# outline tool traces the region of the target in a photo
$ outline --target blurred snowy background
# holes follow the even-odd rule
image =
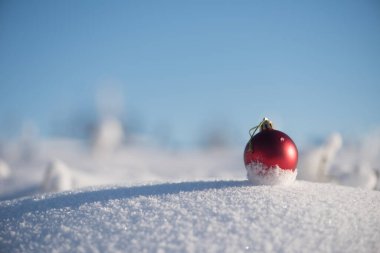
[[[0,1],[0,200],[41,192],[60,191],[87,186],[109,184],[141,184],[146,182],[245,178],[243,151],[249,136],[247,131],[265,116],[270,118],[277,128],[292,137],[300,150],[299,179],[380,190],[380,99],[380,5],[378,1],[320,1],[316,2],[288,1]]]

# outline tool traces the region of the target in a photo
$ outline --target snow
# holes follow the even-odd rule
[[[54,160],[49,163],[44,176],[42,183],[42,190],[46,192],[55,192],[69,190],[73,188],[74,188],[74,181],[71,175],[71,169],[66,166],[63,162],[58,160]]]
[[[10,170],[8,165],[7,164],[7,163],[0,159],[0,180],[3,179],[5,179],[9,177],[10,175]]]
[[[36,131],[33,127],[28,127],[18,139],[4,140],[0,142],[0,200],[4,200],[41,193],[68,190],[91,186],[97,186],[118,184],[129,185],[157,182],[211,180],[241,180],[246,178],[243,160],[243,147],[226,146],[200,149],[180,149],[173,147],[165,147],[142,135],[132,135],[124,132],[122,125],[116,116],[104,116],[102,121],[94,128],[90,139],[83,140],[75,139],[42,139],[37,136]],[[380,130],[375,130],[355,141],[342,137],[339,133],[335,133],[325,139],[324,143],[303,147],[299,151],[298,179],[317,182],[324,182],[376,190],[380,190],[380,155]],[[59,165],[52,166],[52,161],[59,161]],[[49,167],[56,167],[50,176]],[[290,182],[294,175],[289,175]]]
[[[243,180],[225,181],[203,181],[131,186],[96,187],[67,192],[46,194],[0,202],[0,252],[81,252],[377,252],[380,247],[380,192],[328,184],[297,181],[287,186],[253,186],[247,181]]]
[[[126,135],[120,123],[114,118],[106,117],[94,131],[91,140],[67,139],[41,139],[32,131],[27,131],[18,139],[0,143],[0,252],[268,252],[377,252],[380,247],[380,191],[380,174],[380,131],[375,131],[356,141],[346,140],[338,133],[332,134],[322,144],[309,146],[300,150],[298,169],[294,172],[271,168],[270,173],[262,173],[262,167],[255,165],[244,168],[243,149],[228,146],[199,149],[176,149],[160,146],[143,136]]]
[[[324,143],[318,147],[314,148],[305,154],[303,154],[303,159],[301,159],[301,165],[302,169],[299,174],[299,178],[317,182],[324,182],[329,181],[328,176],[329,170],[331,167],[331,165],[335,158],[337,153],[342,146],[342,138],[340,134],[334,133],[328,137]]]
[[[256,185],[287,185],[291,184],[295,181],[297,174],[297,169],[293,170],[285,170],[281,168],[277,165],[273,167],[269,167],[261,163],[257,162],[251,162],[250,164],[246,165],[247,175],[248,180],[252,183]]]
[[[114,151],[121,146],[124,136],[122,126],[120,122],[114,118],[107,118],[101,122],[97,128],[93,137],[93,151],[97,154],[107,153]]]
[[[299,168],[298,179],[319,182],[330,182],[338,184],[367,189],[371,189],[380,190],[380,182],[379,178],[380,174],[380,128],[367,134],[360,139],[355,141],[349,139],[345,141],[339,133],[335,133],[326,138],[325,142],[319,145],[304,149],[300,155]]]
[[[125,145],[113,152],[94,153],[92,148],[79,141],[66,139],[58,140],[44,140],[36,143],[30,160],[25,160],[18,158],[18,149],[15,144],[12,152],[7,156],[12,172],[10,177],[0,182],[0,200],[53,191],[69,190],[68,187],[55,186],[45,187],[47,181],[54,181],[58,182],[69,181],[74,183],[63,183],[67,185],[72,185],[71,189],[93,186],[116,184],[132,185],[144,183],[187,180],[236,179],[245,179],[245,172],[241,149],[195,150],[177,151],[154,146],[138,145],[129,146]],[[57,161],[64,166],[56,166],[54,179],[50,177],[48,171],[52,161]]]

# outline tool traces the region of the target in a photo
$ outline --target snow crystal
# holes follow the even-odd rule
[[[297,169],[293,170],[285,170],[281,168],[277,165],[272,167],[269,167],[261,163],[257,162],[252,162],[246,166],[247,173],[247,177],[249,181],[256,185],[288,185],[294,182],[296,178],[297,174]]]

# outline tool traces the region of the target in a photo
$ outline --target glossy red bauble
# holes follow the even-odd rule
[[[254,162],[256,163],[260,163],[268,167],[268,168],[278,166],[284,170],[289,170],[293,171],[297,168],[298,156],[298,152],[297,148],[295,144],[289,136],[282,132],[277,130],[271,129],[265,129],[260,132],[252,137],[245,147],[244,156],[244,161],[246,166]]]

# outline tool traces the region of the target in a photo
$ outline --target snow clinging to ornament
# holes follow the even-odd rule
[[[292,139],[289,136],[282,132],[274,129],[272,123],[269,119],[265,118],[257,126],[252,128],[249,132],[251,137],[245,148],[244,155],[244,161],[247,172],[248,180],[254,184],[259,185],[274,185],[278,184],[283,185],[289,184],[295,181],[297,174],[298,151],[296,146]],[[259,129],[259,133],[255,134],[258,129]]]

